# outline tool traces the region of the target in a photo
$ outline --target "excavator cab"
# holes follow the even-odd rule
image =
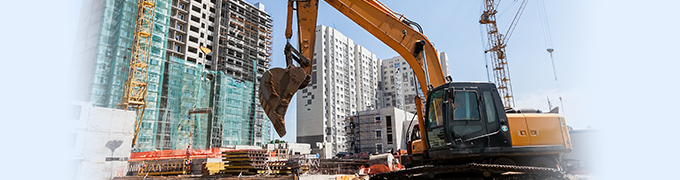
[[[425,132],[428,148],[428,155],[432,158],[442,158],[453,157],[465,154],[470,155],[511,146],[511,136],[508,130],[507,123],[502,103],[494,84],[490,83],[448,83],[434,89],[429,93],[425,111]]]

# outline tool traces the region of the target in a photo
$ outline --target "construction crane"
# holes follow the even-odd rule
[[[377,174],[370,179],[405,179],[414,174],[424,174],[433,179],[439,174],[448,178],[453,173],[482,175],[486,178],[507,177],[508,173],[520,174],[519,179],[562,176],[559,171],[560,155],[570,151],[572,147],[564,117],[555,113],[541,113],[535,110],[506,110],[498,89],[493,83],[465,82],[452,82],[452,78],[444,76],[435,47],[422,32],[422,28],[415,22],[391,10],[377,0],[324,0],[329,4],[401,55],[411,68],[420,85],[423,98],[416,96],[414,100],[418,122],[416,126],[418,134],[408,142],[409,165],[414,167],[405,170]],[[315,32],[319,0],[288,0],[287,22],[285,36],[288,43],[293,33],[293,12],[297,10],[297,20],[298,46],[287,43],[284,50],[287,66],[283,68],[273,68],[264,73],[261,80],[259,97],[263,107],[279,136],[286,135],[284,119],[287,108],[292,97],[298,90],[306,87],[310,82],[314,64]],[[498,33],[498,42],[507,42]],[[505,47],[501,43],[496,49]],[[497,50],[497,55],[504,51]]]
[[[505,49],[507,42],[518,22],[528,1],[526,0],[522,0],[518,10],[507,31],[504,35],[499,32],[496,19],[497,10],[500,0],[484,0],[484,10],[478,23],[486,25],[487,33],[488,49],[484,51],[491,57],[494,79],[494,81],[500,94],[503,99],[504,108],[514,108],[514,100],[510,78],[507,57],[505,51]]]
[[[148,65],[150,57],[151,41],[152,37],[156,0],[139,0],[138,5],[132,49],[130,61],[128,78],[125,83],[123,96],[121,104],[119,106],[126,110],[132,110],[136,111],[135,125],[132,146],[134,148],[138,139],[138,135],[139,131],[146,107],[146,100],[148,83],[147,79],[148,69]]]

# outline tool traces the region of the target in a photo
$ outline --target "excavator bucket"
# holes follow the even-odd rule
[[[286,133],[284,117],[290,102],[293,96],[299,88],[305,83],[306,75],[304,69],[300,67],[289,66],[285,69],[281,68],[273,68],[264,73],[261,80],[259,97],[261,104],[263,108],[273,125],[277,133],[280,137],[284,136]]]

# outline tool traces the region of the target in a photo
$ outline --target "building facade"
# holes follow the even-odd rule
[[[392,58],[383,60],[381,63],[382,79],[380,88],[382,92],[380,97],[381,99],[380,107],[384,108],[389,107],[394,107],[405,110],[411,113],[415,113],[416,109],[414,99],[416,95],[420,93],[420,89],[417,80],[414,75],[412,69],[404,59],[400,55]],[[448,55],[444,52],[440,52],[439,57],[444,76],[450,76],[448,65]]]
[[[389,152],[390,150],[394,151],[407,149],[405,143],[405,139],[408,134],[404,125],[408,126],[407,122],[413,120],[415,114],[393,107],[376,109],[357,112],[359,113],[351,119],[352,124],[346,127],[348,134],[351,138],[351,140],[347,142],[351,152],[367,152],[372,153],[376,152],[381,153]]]
[[[316,35],[312,80],[308,86],[298,91],[297,98],[297,143],[310,143],[313,149],[318,149],[317,142],[330,144],[333,154],[347,150],[346,143],[347,139],[345,129],[347,123],[346,119],[360,111],[376,106],[378,92],[376,88],[380,79],[379,66],[380,60],[372,53],[362,46],[358,45],[335,29],[321,25],[316,27]]]
[[[172,149],[185,148],[189,145],[196,148],[219,147],[230,145],[259,145],[270,139],[269,122],[256,99],[257,95],[258,80],[269,66],[271,51],[271,33],[272,21],[261,3],[253,5],[243,0],[156,0],[153,31],[151,41],[148,82],[147,107],[141,126],[137,150],[143,151],[161,149]],[[78,86],[80,96],[75,99],[92,102],[95,106],[114,108],[120,103],[127,74],[133,39],[137,7],[137,0],[97,0],[83,2],[76,50],[77,60],[82,68]],[[189,110],[211,107],[212,114],[190,114]]]
[[[157,140],[162,142],[163,148],[175,148],[188,143],[186,136],[201,136],[194,138],[205,139],[205,146],[212,147],[220,147],[224,145],[258,145],[269,140],[269,122],[256,98],[258,92],[255,88],[260,86],[258,80],[269,66],[271,51],[270,45],[272,21],[261,3],[250,4],[242,0],[217,1],[216,0],[192,1],[173,1],[171,14],[167,52],[169,57],[166,66],[173,66],[173,58],[191,64],[195,64],[204,71],[220,72],[219,76],[213,73],[206,77],[217,81],[243,84],[238,86],[213,83],[214,89],[210,97],[204,101],[205,105],[200,107],[212,106],[220,116],[205,117],[204,125],[206,133],[196,132],[182,132],[183,136],[170,133],[168,124],[178,123],[190,126],[194,124],[182,123],[180,114],[185,114],[186,110],[172,111],[172,99],[168,97],[167,93],[172,91],[164,91],[161,101],[161,113],[170,112],[169,117],[179,117],[174,119],[163,118],[162,114],[159,119],[159,131],[163,131]],[[246,104],[236,106],[230,102],[219,101],[220,98],[224,100],[242,102]],[[183,141],[172,140],[172,136],[179,137],[185,137]],[[230,89],[236,87],[240,88],[245,87],[242,92],[234,91]],[[172,73],[166,70],[165,77],[172,77]],[[211,49],[210,53],[203,52],[201,48]],[[224,128],[225,124],[233,128]]]

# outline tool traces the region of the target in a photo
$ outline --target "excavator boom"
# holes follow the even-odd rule
[[[410,26],[418,24],[391,10],[376,0],[324,0],[329,4],[401,55],[412,69],[419,83],[422,93],[426,95],[429,87],[435,87],[446,83],[437,52],[425,35]],[[274,68],[265,73],[261,80],[260,93],[260,101],[266,113],[272,122],[280,137],[286,134],[284,123],[285,113],[294,93],[299,89],[306,87],[311,78],[315,37],[315,32],[318,9],[318,0],[289,0],[286,30],[286,37],[289,41],[293,33],[292,28],[293,12],[297,11],[298,51],[289,44],[286,45],[286,68]],[[418,112],[420,125],[422,123],[422,112]],[[297,62],[296,66],[293,61]]]
[[[430,41],[422,34],[422,30],[418,24],[391,10],[376,0],[324,0],[329,4],[398,53],[412,69],[424,97],[416,96],[415,99],[419,138],[409,142],[410,151],[407,157],[415,168],[378,174],[372,178],[399,179],[408,178],[411,174],[427,173],[430,178],[435,178],[437,173],[445,175],[453,173],[466,174],[481,173],[485,178],[506,177],[504,172],[519,172],[532,178],[536,175],[544,175],[550,177],[561,177],[558,167],[560,154],[571,151],[571,144],[564,117],[557,114],[527,113],[518,113],[506,112],[497,89],[493,83],[479,83],[449,82],[450,78],[444,76],[437,53]],[[289,41],[293,34],[293,14],[297,10],[297,23],[298,43],[297,48],[288,42],[284,50],[286,63],[286,68],[274,68],[267,71],[260,81],[260,101],[280,137],[285,135],[285,114],[294,93],[310,84],[314,54],[318,0],[289,0],[286,37]]]

